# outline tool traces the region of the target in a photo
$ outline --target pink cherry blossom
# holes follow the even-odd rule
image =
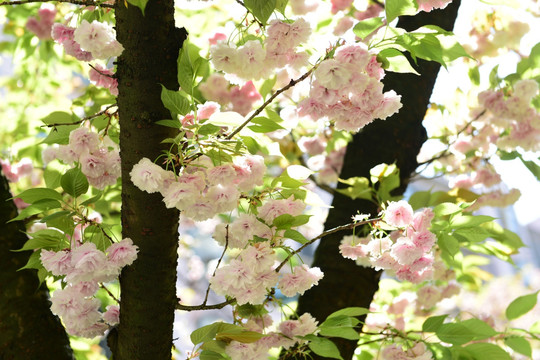
[[[304,264],[303,265],[294,267],[292,273],[283,275],[279,283],[278,287],[284,295],[289,297],[294,296],[297,294],[303,295],[305,291],[318,284],[318,281],[323,278],[323,273],[318,267],[310,268]]]
[[[162,183],[162,175],[163,169],[146,158],[142,158],[133,168],[130,173],[131,180],[135,186],[137,186],[140,190],[145,191],[149,193],[153,193],[159,191]]]
[[[106,251],[108,260],[117,267],[121,268],[125,266],[130,265],[134,262],[137,257],[138,249],[137,245],[133,245],[133,241],[129,238],[125,238],[117,243],[115,243],[109,246]]]
[[[405,227],[412,223],[413,217],[413,209],[405,200],[401,200],[397,202],[390,202],[384,212],[383,218],[386,223],[392,226],[398,227]]]

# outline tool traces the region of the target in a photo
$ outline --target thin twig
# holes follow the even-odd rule
[[[73,122],[69,123],[59,123],[47,124],[40,126],[43,127],[53,127],[71,125],[77,125],[82,123],[85,121],[93,119],[102,115],[106,114],[109,109],[115,106],[117,106],[117,104],[116,103],[108,106],[103,110],[97,113],[83,118],[78,121]]]
[[[385,7],[385,5],[379,1],[377,0],[371,0],[372,2],[378,5],[382,8],[384,9]]]
[[[305,248],[313,243],[317,240],[334,233],[346,230],[349,230],[365,224],[376,222],[382,220],[379,216],[378,218],[371,219],[359,222],[351,223],[333,228],[322,233],[316,237],[310,240],[299,248],[288,255],[286,259],[282,261],[279,265],[274,271],[279,272],[284,265],[294,256],[300,252]]]
[[[311,73],[315,70],[318,65],[315,65],[307,72],[297,79],[292,79],[287,85],[282,88],[278,90],[263,103],[246,121],[239,126],[230,134],[225,139],[229,140],[242,130],[246,125],[258,115],[278,96],[282,93],[286,91],[300,82],[304,80],[311,75]]]
[[[202,304],[198,305],[186,305],[178,304],[175,309],[187,311],[202,310],[216,309],[220,309],[230,304],[237,300],[233,299],[230,299],[224,302],[218,304],[212,305],[207,305],[207,302],[210,290],[210,284],[209,284],[206,291],[204,300]],[[219,266],[225,254],[228,247],[228,233],[229,225],[226,225],[225,245],[222,253],[218,261],[215,269],[212,275],[212,279],[214,277]]]
[[[235,299],[229,299],[229,300],[213,305],[196,305],[192,306],[188,305],[177,304],[176,307],[177,310],[190,311],[202,310],[221,309],[226,306],[236,301]]]
[[[455,134],[456,138],[455,140],[449,143],[447,148],[446,149],[430,159],[425,161],[418,164],[418,167],[425,165],[428,165],[435,161],[440,159],[448,155],[451,146],[457,141],[457,137],[471,126],[473,122],[477,121],[478,119],[486,113],[485,109],[476,116],[465,124],[466,125]],[[418,171],[415,175],[419,173]]]
[[[252,14],[253,17],[258,24],[260,28],[264,28],[264,26],[251,11],[248,7],[246,7],[244,3],[240,0],[236,0],[236,2],[245,8],[248,13]]]
[[[110,296],[118,303],[120,303],[119,299],[116,298],[114,294],[112,294],[112,292],[102,283],[99,284],[101,288],[105,290],[109,295]]]
[[[116,78],[115,74],[111,75],[106,73],[104,73],[100,70],[95,67],[91,64],[89,64],[90,67],[101,75],[104,76],[114,79]]]
[[[70,3],[76,5],[91,6],[95,6],[107,8],[114,8],[114,4],[109,4],[101,3],[90,0],[34,0],[17,0],[11,1],[0,2],[0,6],[11,5],[21,5],[31,3],[59,2],[60,3]]]
[[[225,254],[228,247],[228,240],[229,232],[228,234],[229,227],[228,223],[225,227],[226,232],[225,239],[225,245],[222,253],[219,259],[212,275],[212,278],[215,277],[216,272]],[[210,290],[210,284],[209,284],[206,291],[204,300],[202,304],[204,306],[206,305],[208,298]]]

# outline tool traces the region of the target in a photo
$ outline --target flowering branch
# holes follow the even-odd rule
[[[312,72],[316,69],[317,65],[315,65],[307,72],[297,79],[292,79],[287,85],[282,88],[278,90],[263,103],[245,122],[240,125],[230,134],[225,139],[229,140],[242,130],[247,124],[257,116],[278,96],[282,93],[286,91],[300,82],[304,80],[311,75]]]
[[[296,250],[290,253],[279,265],[274,271],[279,272],[284,265],[295,255],[302,251],[302,250],[316,241],[324,237],[329,235],[340,231],[353,229],[359,226],[379,221],[381,220],[381,217],[377,217],[377,218],[351,223],[333,228],[322,233],[316,237],[310,240],[306,243]]]
[[[456,133],[456,139],[448,144],[448,147],[437,155],[428,160],[425,161],[418,164],[418,166],[428,165],[435,161],[444,157],[447,156],[450,150],[450,146],[454,144],[457,140],[457,137],[466,130],[468,129],[471,124],[475,121],[476,121],[486,113],[485,109],[481,112],[471,120],[466,123],[465,126]]]
[[[96,2],[92,0],[51,0],[51,1],[62,3],[69,3],[77,5],[90,6],[95,6],[109,8],[114,8],[114,4],[108,4]],[[0,6],[7,5],[21,5],[30,3],[34,3],[39,2],[37,3],[49,2],[49,0],[17,0],[11,1],[0,2]]]
[[[210,289],[210,284],[209,284],[205,294],[205,297],[201,305],[195,305],[193,306],[178,304],[175,309],[187,311],[201,310],[216,309],[220,309],[230,304],[235,301],[235,299],[231,299],[221,303],[213,305],[207,305],[208,298]],[[222,253],[218,261],[215,269],[212,275],[212,279],[214,277],[217,270],[225,254],[228,247],[228,234],[229,227],[230,226],[226,225],[225,245]]]
[[[108,114],[107,111],[111,108],[115,106],[117,106],[117,104],[116,103],[108,106],[103,110],[99,112],[89,116],[83,118],[77,121],[68,123],[60,123],[46,124],[41,126],[44,127],[53,127],[71,125],[77,125],[82,123],[85,121],[90,120],[105,114],[108,116],[113,116],[117,111],[113,112],[112,114]]]
[[[90,64],[89,65],[90,67],[101,75],[104,76],[114,79],[116,78],[114,74],[112,75],[105,73],[102,72],[102,71]]]

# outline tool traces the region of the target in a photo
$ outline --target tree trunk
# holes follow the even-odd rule
[[[54,316],[50,310],[49,291],[43,283],[40,287],[36,271],[27,269],[18,271],[21,267],[25,266],[32,251],[16,252],[11,251],[22,248],[28,238],[24,233],[25,227],[22,221],[6,223],[17,216],[17,210],[13,201],[8,200],[12,197],[7,180],[0,171],[0,322],[0,360],[50,359],[53,354],[56,360],[73,359],[73,354],[69,344],[69,339],[58,317]]]
[[[149,359],[156,360],[171,359],[172,335],[175,306],[178,301],[176,297],[176,276],[179,211],[165,208],[161,195],[144,193],[132,184],[129,174],[133,167],[141,158],[146,157],[153,161],[167,148],[161,141],[177,135],[177,130],[154,124],[159,120],[172,118],[169,112],[163,105],[160,98],[161,84],[172,90],[178,90],[176,59],[187,33],[183,30],[175,28],[173,0],[149,0],[144,16],[139,8],[120,0],[116,2],[116,27],[118,40],[125,48],[118,60],[117,73],[119,84],[118,104],[120,123],[120,150],[122,162],[122,233],[124,238],[129,237],[139,248],[138,259],[122,271],[120,279],[121,290],[120,313],[120,323],[108,339],[116,360]]]
[[[384,121],[378,120],[365,127],[362,131],[355,135],[353,141],[348,145],[343,167],[340,177],[344,179],[356,176],[369,178],[369,169],[381,163],[396,163],[400,170],[401,187],[395,191],[395,195],[402,194],[405,190],[411,174],[417,167],[416,157],[427,136],[422,123],[440,66],[438,63],[419,60],[417,70],[421,75],[394,73],[388,72],[384,79],[385,91],[393,89],[402,96],[403,106],[398,113]],[[298,314],[309,312],[320,322],[333,312],[341,308],[356,306],[368,308],[378,287],[380,272],[356,265],[354,261],[345,259],[340,255],[338,247],[342,238],[350,233],[340,232],[323,238],[316,251],[313,265],[321,268],[325,275],[318,285],[299,298]],[[347,223],[357,211],[376,216],[379,210],[373,203],[363,200],[354,200],[336,192],[325,226],[328,229]],[[451,31],[461,2],[455,0],[446,9],[433,11],[429,13],[422,12],[415,16],[401,16],[397,26],[410,31],[427,24],[434,24]],[[344,359],[351,359],[358,342],[335,338],[336,342]],[[313,359],[322,359],[315,355]]]

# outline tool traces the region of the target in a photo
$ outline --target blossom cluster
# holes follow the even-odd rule
[[[296,48],[301,44],[307,41],[311,33],[310,24],[300,17],[296,21],[289,23],[279,20],[272,20],[267,29],[267,36],[263,44],[257,40],[249,40],[239,47],[233,47],[223,41],[219,41],[210,49],[212,62],[216,70],[223,71],[233,79],[248,80],[255,80],[269,77],[276,68],[282,68],[288,65],[297,70],[307,64],[308,56],[307,52],[297,52]]]
[[[371,235],[363,238],[359,238],[353,235],[345,236],[341,242],[340,251],[345,258],[356,260],[358,264],[394,272],[398,279],[418,283],[431,278],[433,274],[433,266],[434,258],[432,249],[436,241],[436,236],[428,230],[434,215],[432,209],[426,208],[420,212],[414,213],[411,206],[403,200],[396,202],[390,202],[383,214],[383,219],[388,225],[400,229],[383,238],[376,238]]]
[[[34,168],[31,159],[27,158],[23,158],[16,163],[12,164],[8,159],[4,159],[0,158],[0,164],[3,174],[9,181],[14,183],[19,181],[22,178],[31,175]]]
[[[83,20],[77,29],[56,22],[52,27],[52,38],[58,43],[63,45],[66,53],[82,61],[90,61],[93,59],[107,59],[111,57],[119,56],[123,52],[123,47],[116,39],[116,34],[114,28],[108,24],[94,20],[91,24],[87,20]]]
[[[232,111],[234,111],[244,116],[248,114],[252,110],[253,104],[263,99],[255,87],[252,81],[247,81],[243,86],[231,86],[226,78],[222,75],[217,73],[213,73],[202,83],[200,84],[199,89],[205,98],[205,99],[217,102],[225,108],[230,107]]]
[[[253,343],[243,343],[236,341],[229,342],[224,352],[233,359],[241,359],[264,360],[268,359],[268,353],[269,349],[282,347],[287,349],[298,343],[305,343],[306,341],[300,338],[309,334],[314,334],[318,332],[317,322],[309,313],[305,313],[296,320],[287,320],[280,323],[275,331],[266,332],[265,336]],[[261,318],[251,319],[243,326],[248,330],[262,333],[272,325],[272,319],[268,316]]]
[[[109,327],[118,323],[119,309],[117,305],[109,306],[104,314],[99,311],[101,303],[95,296],[100,283],[111,281],[118,277],[122,268],[133,263],[137,256],[138,249],[128,237],[111,245],[104,252],[96,248],[94,243],[86,242],[70,249],[58,251],[41,250],[40,259],[45,269],[53,275],[63,277],[67,284],[63,289],[59,289],[53,292],[51,310],[62,318],[68,332],[73,335],[91,338],[102,335]]]
[[[113,71],[109,70],[98,64],[96,64],[94,69],[93,67],[89,72],[89,79],[94,85],[108,89],[112,95],[117,96],[118,94],[118,81],[113,77],[114,73]]]
[[[320,63],[314,73],[315,79],[311,85],[309,96],[299,103],[299,116],[308,116],[315,120],[325,117],[335,122],[336,129],[356,132],[375,119],[385,119],[398,111],[401,107],[400,97],[393,91],[383,93],[383,85],[381,81],[384,75],[384,71],[376,60],[376,56],[370,53],[362,42],[352,45],[348,45],[338,48],[333,59],[326,59]]]
[[[277,258],[269,240],[246,246],[230,263],[216,270],[215,276],[210,281],[211,287],[217,294],[235,297],[239,305],[247,303],[256,304],[263,304],[269,288],[276,287],[276,282],[283,295],[290,297],[298,294],[302,294],[317,283],[324,276],[319,268],[310,268],[306,265],[296,266],[292,269],[292,273],[284,274],[279,279],[279,275],[275,270]]]
[[[396,344],[390,345],[382,350],[382,360],[429,360],[433,359],[433,354],[426,346],[424,342],[419,342],[409,349],[405,351],[400,345]]]
[[[149,193],[159,192],[163,195],[166,208],[176,208],[183,211],[184,215],[196,221],[202,221],[211,218],[217,214],[231,211],[236,209],[241,192],[250,192],[256,185],[261,185],[266,168],[262,157],[255,155],[235,157],[234,162],[215,166],[207,156],[200,157],[197,162],[185,167],[178,177],[174,172],[164,169],[145,158],[141,159],[133,168],[130,174],[132,182],[140,189]]]
[[[103,189],[107,186],[116,184],[116,182],[121,173],[120,164],[120,158],[118,146],[107,137],[101,140],[98,134],[85,127],[80,127],[69,134],[69,144],[56,147],[50,147],[44,151],[43,158],[46,163],[56,158],[69,165],[74,165],[76,162],[80,164],[82,173],[87,177],[89,184],[99,189]]]
[[[52,27],[54,23],[54,19],[56,15],[56,9],[46,6],[38,9],[38,18],[32,16],[28,18],[26,25],[27,29],[34,33],[40,40],[47,40],[52,38],[51,33]]]

